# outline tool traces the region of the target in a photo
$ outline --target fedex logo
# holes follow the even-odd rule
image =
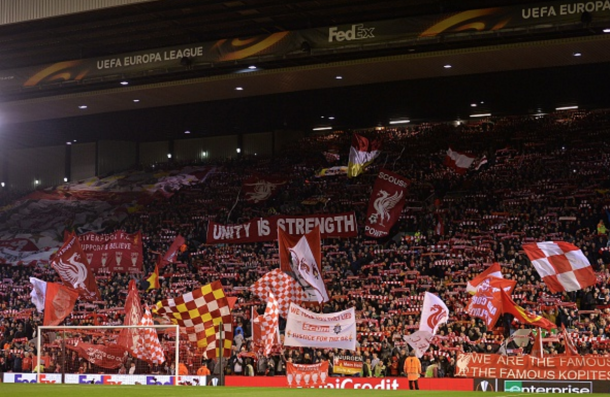
[[[56,383],[56,380],[47,378],[47,375],[41,374],[40,376],[39,383],[46,384],[52,384]]]
[[[335,41],[339,42],[344,41],[361,40],[375,37],[373,33],[374,27],[369,28],[365,28],[363,24],[358,24],[356,25],[352,25],[350,29],[345,31],[341,31],[336,27],[330,27],[328,41],[331,42]]]
[[[157,377],[153,376],[147,376],[146,379],[146,385],[174,385],[175,380],[175,376],[161,376]]]
[[[114,380],[112,376],[88,375],[78,375],[78,384],[95,384],[116,385],[121,385],[123,381]]]
[[[37,374],[15,374],[14,377],[14,383],[37,383]]]

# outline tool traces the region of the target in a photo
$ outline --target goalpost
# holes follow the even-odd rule
[[[147,368],[155,368],[148,371],[138,368],[138,373],[127,380],[141,384],[143,380],[149,385],[152,378],[156,384],[170,384],[168,383],[157,383],[157,378],[166,379],[173,375],[173,385],[178,385],[179,369],[180,361],[187,362],[186,357],[192,355],[189,346],[180,346],[180,327],[176,325],[134,325],[132,326],[39,326],[37,334],[37,364],[42,362],[43,357],[49,357],[56,366],[61,365],[61,383],[66,383],[66,377],[82,376],[88,374],[93,380],[87,383],[94,383],[94,379],[102,379],[103,384],[108,377],[100,378],[101,376],[114,375],[122,376],[127,379],[129,368],[124,368],[126,375],[120,374],[119,367],[129,362],[137,362]],[[120,357],[113,355],[113,351],[118,353],[120,349],[112,350],[122,329],[150,329],[156,329],[164,354],[165,362],[173,362],[173,369],[169,366],[169,373],[163,363],[156,367],[147,364],[133,356],[130,352],[125,353]],[[82,366],[78,371],[74,371],[74,362],[66,357],[78,355],[78,345],[84,342],[90,351],[94,345],[97,351],[91,353],[97,360],[109,360],[117,367],[107,370],[108,366],[98,366],[94,364],[84,364],[84,368],[94,369],[94,371],[82,371]],[[41,365],[37,365],[35,371],[39,380],[41,373]],[[57,378],[58,371],[51,370]],[[192,380],[196,377],[186,376]],[[181,358],[181,350],[185,352]],[[159,369],[164,370],[160,374]],[[198,378],[195,382],[199,384]]]

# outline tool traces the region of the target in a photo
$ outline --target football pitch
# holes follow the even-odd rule
[[[215,388],[211,387],[165,386],[123,386],[101,385],[57,385],[35,384],[12,384],[0,383],[0,397],[69,397],[73,396],[94,397],[179,397],[197,396],[240,397],[345,397],[376,397],[399,396],[428,397],[464,397],[469,396],[492,397],[504,396],[508,397],[530,395],[532,394],[500,392],[467,392],[390,390],[312,389],[220,387]],[[610,396],[610,394],[594,394],[598,396]],[[548,395],[541,393],[537,393],[534,395]]]

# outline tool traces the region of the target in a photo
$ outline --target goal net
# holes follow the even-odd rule
[[[200,375],[206,371],[201,369],[207,363],[196,347],[191,346],[185,336],[180,334],[180,328],[176,325],[136,326],[42,326],[38,328],[37,347],[38,354],[33,367],[40,383],[90,384],[155,385],[188,385],[197,386],[216,385],[218,381],[211,376]]]

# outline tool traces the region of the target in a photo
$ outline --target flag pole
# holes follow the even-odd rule
[[[219,349],[220,371],[220,375],[219,384],[220,386],[224,386],[224,366],[223,362],[224,352],[224,344],[223,337],[224,339],[223,330],[223,325],[222,320],[219,324],[219,342],[220,344]]]

